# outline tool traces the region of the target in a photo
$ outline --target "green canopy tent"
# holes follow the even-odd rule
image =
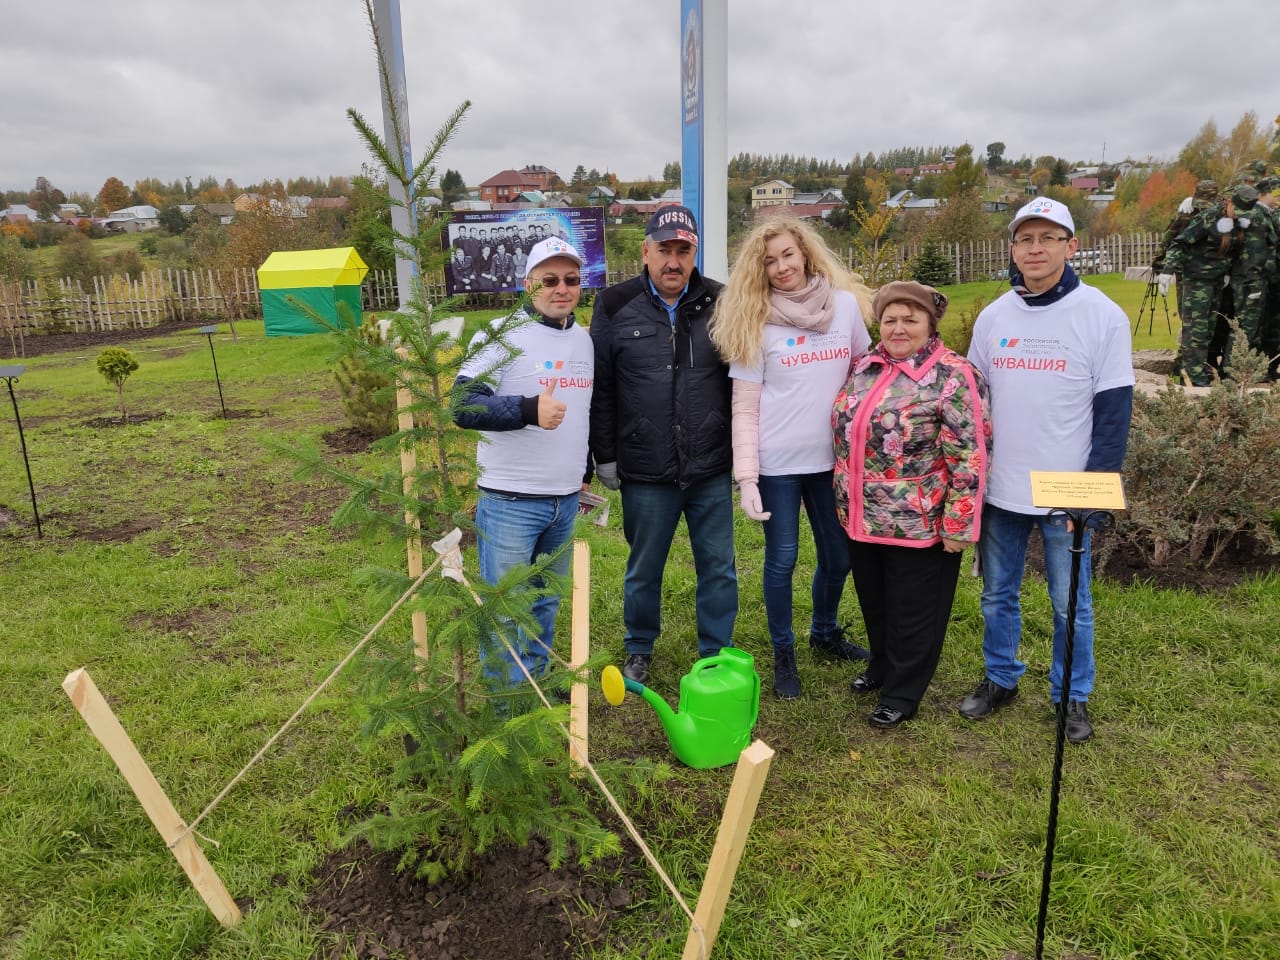
[[[369,269],[353,246],[306,251],[278,251],[271,254],[258,270],[266,336],[310,334],[327,331],[324,326],[315,322],[303,309],[303,305],[328,322],[338,326],[343,322],[338,305],[345,304],[350,308],[350,322],[358,326],[362,320],[361,282]]]

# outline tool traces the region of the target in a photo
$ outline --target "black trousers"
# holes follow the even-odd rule
[[[880,703],[896,709],[915,711],[932,679],[940,659],[959,574],[962,553],[946,553],[941,543],[925,548],[903,547],[850,541],[849,547],[853,579],[869,641],[870,655],[867,673],[872,680],[882,680]]]

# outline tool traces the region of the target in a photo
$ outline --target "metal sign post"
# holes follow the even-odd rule
[[[6,381],[12,404],[19,435],[23,460],[25,465],[36,528],[38,537],[42,539],[42,529],[27,450],[24,433],[14,390],[14,382],[24,373],[25,367],[20,365],[14,366],[0,366],[0,377]]]
[[[199,328],[199,332],[207,336],[210,349],[223,419],[227,419],[227,413],[224,400],[212,339],[212,335],[217,332],[217,325],[207,325]]]

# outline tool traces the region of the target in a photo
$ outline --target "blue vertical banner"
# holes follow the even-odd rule
[[[681,167],[683,204],[692,211],[704,236],[707,228],[703,210],[704,161],[704,131],[703,0],[681,0],[681,59],[682,144]],[[697,264],[700,271],[704,269],[704,244],[700,243],[697,252]]]

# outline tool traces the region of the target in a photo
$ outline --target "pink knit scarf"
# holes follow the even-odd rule
[[[794,291],[770,290],[770,314],[767,322],[794,327],[825,334],[833,321],[835,309],[833,290],[826,276],[818,275],[812,278],[804,288]]]

